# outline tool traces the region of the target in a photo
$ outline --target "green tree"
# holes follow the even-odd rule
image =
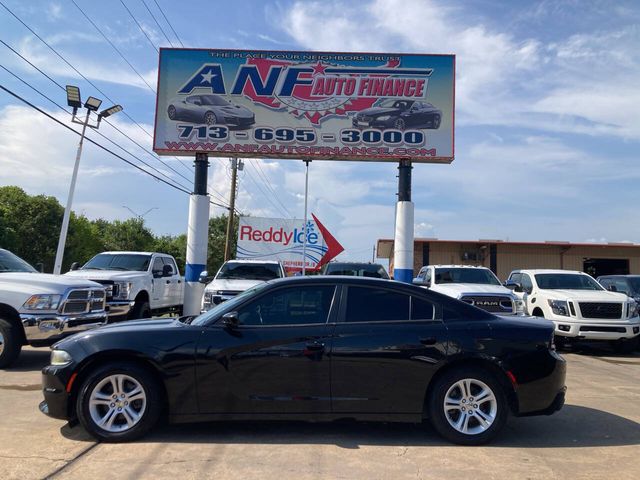
[[[209,223],[208,257],[207,262],[207,269],[210,274],[214,274],[224,262],[224,254],[228,216],[226,215],[219,216],[210,218]],[[234,225],[232,230],[231,251],[231,258],[235,258],[237,242],[238,222],[238,217],[234,215]]]
[[[183,275],[185,271],[186,255],[187,238],[186,234],[182,234],[175,236],[167,235],[156,238],[154,244],[154,251],[172,255],[176,260],[179,270]]]

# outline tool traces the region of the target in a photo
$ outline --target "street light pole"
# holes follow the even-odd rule
[[[62,225],[55,260],[53,273],[57,275],[61,274],[63,256],[65,247],[72,204],[77,178],[82,151],[83,144],[91,110],[87,109],[80,139],[77,149],[76,158],[69,191],[67,202],[64,213]]]
[[[90,124],[89,119],[92,111],[97,111],[102,102],[101,100],[90,96],[84,104],[87,111],[84,121],[77,118],[77,111],[82,105],[79,88],[75,86],[67,85],[66,88],[68,106],[73,107],[72,122],[84,125],[83,126],[77,150],[74,168],[67,201],[64,213],[62,225],[55,259],[53,273],[57,275],[61,274],[63,258],[71,211],[83,145],[87,127],[98,129],[102,119],[114,114],[122,110],[121,105],[115,105],[100,112],[96,124]]]
[[[305,276],[306,274],[306,258],[307,236],[308,208],[308,184],[309,164],[310,160],[304,160],[306,168],[305,169],[305,185],[304,208],[304,215],[303,238],[303,250],[302,257],[303,255],[302,271],[302,275]]]

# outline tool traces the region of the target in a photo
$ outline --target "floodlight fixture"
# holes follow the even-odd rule
[[[75,109],[80,108],[82,105],[79,88],[77,86],[67,85],[66,84],[67,101],[69,106]]]
[[[115,105],[111,107],[103,110],[99,113],[99,117],[104,118],[106,118],[110,116],[123,110],[122,106],[120,105]]]
[[[84,107],[91,111],[97,111],[100,106],[102,102],[103,101],[94,97],[90,96],[84,104]]]

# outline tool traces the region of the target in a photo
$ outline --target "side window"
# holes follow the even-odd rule
[[[163,267],[164,264],[161,257],[156,257],[154,260],[152,268],[152,274],[155,276],[160,276],[162,275]]]
[[[263,296],[238,309],[238,316],[240,325],[253,326],[317,324],[326,323],[328,318],[335,290],[335,286],[319,286],[300,287],[281,289]]]
[[[406,321],[410,319],[410,296],[405,294],[383,289],[352,286],[348,288],[346,316],[345,322],[365,322],[388,321]]]
[[[167,265],[171,266],[172,270],[172,275],[180,274],[179,273],[179,272],[176,265],[174,260],[172,258],[168,257],[163,257],[163,261],[164,265]]]
[[[411,299],[411,320],[433,320],[435,311],[434,305],[430,302],[421,298],[412,296]]]
[[[528,274],[522,274],[521,281],[522,288],[524,292],[529,293],[531,293],[533,288],[532,280]]]
[[[509,281],[516,283],[521,283],[522,281],[522,273],[512,273],[509,278]]]
[[[424,279],[425,283],[431,284],[431,270],[432,269],[428,268],[425,273]]]

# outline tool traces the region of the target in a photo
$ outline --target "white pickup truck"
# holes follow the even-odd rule
[[[105,286],[107,294],[107,307],[110,320],[149,318],[153,315],[168,313],[181,314],[184,295],[184,279],[180,274],[174,258],[167,254],[148,252],[113,252],[102,252],[95,256],[80,268],[75,263],[70,272],[66,273],[65,277],[89,279]]]
[[[221,303],[258,284],[277,278],[284,278],[286,274],[281,263],[274,260],[240,260],[229,260],[222,265],[213,279],[205,288],[203,297],[202,312],[207,311],[217,304]],[[206,271],[200,275],[200,283],[206,283],[210,280]]]
[[[443,294],[460,300],[492,313],[503,315],[523,315],[523,302],[510,290],[502,285],[500,281],[491,270],[485,267],[464,265],[429,265],[421,268],[413,283]]]
[[[107,320],[105,308],[105,289],[99,284],[82,279],[76,279],[37,272],[32,266],[7,250],[0,249],[0,368],[8,367],[18,357],[23,345],[42,346],[50,345],[69,335],[105,324]]]
[[[630,351],[636,346],[640,329],[640,321],[635,300],[622,293],[607,291],[590,276],[583,272],[563,270],[539,270],[516,270],[511,273],[506,283],[524,302],[527,314],[552,320],[555,325],[556,345],[560,346],[568,341],[581,339],[592,340],[609,340],[617,351]]]

